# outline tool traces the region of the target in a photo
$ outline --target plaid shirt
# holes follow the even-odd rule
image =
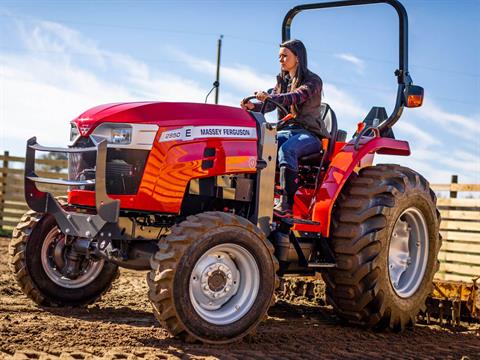
[[[284,77],[277,75],[277,83],[274,89],[270,93],[271,99],[286,107],[296,117],[288,122],[289,125],[298,125],[321,137],[329,137],[330,135],[320,119],[320,109],[323,84],[321,78],[308,70],[308,73],[302,84],[294,88],[294,79],[290,79],[288,75]],[[269,112],[274,110],[276,106],[270,102],[267,102],[265,112]],[[260,111],[263,104],[256,103],[253,111]],[[279,111],[279,120],[288,114],[283,114],[283,112]],[[279,124],[279,130],[288,124]]]
[[[309,79],[301,85],[292,91],[291,90],[292,84],[292,80],[288,81],[287,86],[287,92],[283,93],[278,93],[278,86],[274,88],[273,93],[272,91],[271,99],[277,102],[286,107],[294,105],[299,105],[303,103],[314,95],[321,94],[322,86],[321,82],[316,81],[313,79]]]
[[[321,96],[322,86],[322,82],[314,78],[307,79],[304,83],[292,91],[292,79],[287,75],[284,80],[279,76],[277,76],[277,84],[270,92],[271,99],[288,108],[289,106],[299,105],[303,103],[313,96],[317,94]],[[277,107],[271,103],[267,103],[265,111],[268,112],[272,111]],[[263,104],[256,103],[254,111],[260,111]],[[298,113],[297,109],[294,113]]]

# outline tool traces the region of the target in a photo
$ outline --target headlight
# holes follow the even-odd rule
[[[78,137],[79,133],[79,131],[75,123],[71,123],[70,138],[70,142],[72,142]]]
[[[131,126],[126,128],[113,128],[111,129],[111,133],[110,142],[114,144],[120,144],[124,145],[129,144],[131,143],[132,135],[132,130]]]
[[[109,122],[107,123],[102,123],[94,129],[91,135],[100,137],[106,139],[108,143],[108,147],[150,150],[154,141],[158,128],[156,124],[115,123]]]

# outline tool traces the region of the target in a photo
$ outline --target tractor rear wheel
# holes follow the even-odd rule
[[[44,306],[85,306],[96,301],[111,288],[113,281],[119,276],[118,266],[101,259],[87,259],[83,254],[77,259],[78,265],[77,271],[73,274],[68,272],[67,259],[71,254],[70,247],[66,241],[65,235],[61,233],[53,216],[32,211],[28,211],[22,218],[14,230],[9,248],[10,262],[10,267],[19,286],[28,297],[38,304]]]
[[[223,212],[207,212],[189,217],[184,221],[173,227],[171,233],[159,242],[159,250],[151,259],[152,269],[147,278],[149,289],[149,298],[153,306],[155,316],[163,327],[169,331],[172,335],[196,339],[208,343],[226,343],[236,341],[251,332],[265,316],[269,307],[273,303],[274,291],[279,282],[276,276],[278,264],[273,254],[275,250],[262,231],[244,218]]]
[[[325,277],[327,285],[327,301],[332,304],[340,317],[349,322],[380,329],[389,327],[394,330],[402,330],[407,326],[414,325],[418,312],[425,309],[425,300],[431,291],[433,277],[439,266],[437,257],[441,244],[439,229],[440,216],[436,206],[436,196],[425,179],[413,170],[397,165],[378,165],[362,169],[358,175],[350,178],[336,203],[333,214],[330,243],[337,259],[337,267],[329,270]]]

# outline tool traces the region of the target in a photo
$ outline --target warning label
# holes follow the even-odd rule
[[[201,138],[221,137],[224,138],[235,138],[256,139],[257,136],[255,128],[249,127],[219,126],[200,126],[196,127],[185,127],[163,132],[160,137],[159,142],[172,141],[186,141]]]

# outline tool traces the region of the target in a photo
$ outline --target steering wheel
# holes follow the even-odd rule
[[[270,102],[273,104],[283,112],[284,112],[285,115],[289,114],[289,112],[284,106],[279,103],[275,101],[270,98],[266,98],[266,99],[263,103],[262,107],[260,111],[263,114],[265,114],[266,105],[269,101]],[[244,103],[246,103],[251,100],[256,99],[256,96],[250,96],[244,99]]]

